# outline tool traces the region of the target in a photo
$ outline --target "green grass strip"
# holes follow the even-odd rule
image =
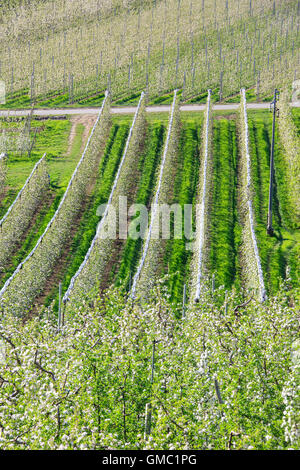
[[[237,275],[237,248],[236,241],[237,235],[240,231],[237,220],[237,156],[236,125],[235,121],[227,119],[214,120],[213,149],[213,156],[214,160],[213,171],[213,188],[211,214],[210,241],[210,272],[215,274],[216,278],[216,285],[222,285],[228,289],[235,283]]]
[[[300,109],[298,108],[292,108],[291,113],[292,111],[292,117],[295,124],[297,128],[298,132],[298,136],[300,136]]]
[[[256,231],[262,266],[266,282],[266,286],[269,293],[274,293],[278,290],[281,280],[285,278],[287,265],[291,271],[292,282],[296,284],[297,258],[297,242],[299,244],[299,233],[291,228],[290,211],[285,189],[286,185],[284,162],[282,157],[280,145],[276,145],[275,152],[275,178],[273,202],[273,217],[274,237],[268,236],[266,230],[268,209],[269,187],[269,164],[272,129],[271,121],[269,116],[255,117],[249,119],[249,131],[252,155],[252,176],[254,188],[254,202],[256,225],[255,229]]]
[[[165,128],[161,122],[154,122],[149,125],[145,145],[145,149],[139,163],[139,169],[141,173],[141,178],[138,187],[136,199],[136,204],[142,204],[148,207],[155,185],[156,180],[155,176],[160,160],[164,140]],[[128,238],[124,248],[120,265],[115,281],[117,285],[122,284],[127,288],[130,288],[131,277],[135,271],[139,258],[142,245],[142,239],[140,238],[136,239]],[[136,218],[140,215],[137,213],[135,217]]]
[[[195,200],[199,171],[199,150],[202,120],[189,120],[183,122],[180,139],[180,150],[178,154],[178,168],[174,183],[174,196],[173,203],[179,203],[183,210],[185,204],[195,204]],[[186,245],[188,242],[183,233],[181,239],[172,239],[168,241],[166,249],[165,260],[170,278],[168,283],[171,302],[177,303],[181,302],[184,284],[188,276],[191,251],[188,251]]]

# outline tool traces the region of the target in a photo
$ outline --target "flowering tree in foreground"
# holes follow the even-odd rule
[[[45,309],[36,317],[24,324],[17,318],[8,316],[2,319],[0,329],[0,448],[5,449],[265,449],[299,448],[297,437],[299,395],[295,384],[299,382],[299,373],[291,353],[299,333],[299,318],[297,312],[297,292],[289,290],[288,283],[284,284],[276,297],[268,300],[263,304],[249,299],[243,300],[234,291],[226,295],[223,289],[212,291],[203,286],[199,303],[187,309],[183,320],[175,319],[176,308],[171,307],[162,287],[164,283],[158,283],[147,303],[140,304],[123,296],[119,290],[112,290],[86,304],[74,306],[65,319],[64,325],[58,330],[56,317],[51,308]],[[144,435],[146,403],[152,409],[150,434]]]

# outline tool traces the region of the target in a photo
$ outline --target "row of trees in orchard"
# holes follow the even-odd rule
[[[57,1],[38,5],[36,9],[26,9],[7,14],[2,30],[0,61],[0,76],[5,81],[9,99],[17,101],[26,95],[32,103],[36,101],[46,102],[60,94],[63,103],[95,97],[108,87],[114,100],[121,100],[138,94],[145,89],[151,99],[177,88],[182,89],[182,96],[188,100],[205,93],[208,88],[213,88],[221,99],[238,93],[241,87],[255,87],[258,98],[270,93],[275,83],[290,81],[298,75],[299,57],[299,8],[296,0],[283,3],[279,0],[250,0],[217,2],[213,0],[198,2],[191,0],[164,0],[149,2],[140,1],[118,4],[112,9],[104,2],[75,0],[77,2]],[[40,24],[46,26],[41,30]]]

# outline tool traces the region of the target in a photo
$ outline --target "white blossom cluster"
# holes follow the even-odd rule
[[[11,133],[9,134],[4,131],[0,135],[0,152],[7,153],[22,153],[30,148],[31,140],[29,135],[24,135],[19,132],[15,135]]]
[[[173,308],[158,286],[143,305],[129,300],[118,290],[109,291],[95,301],[93,306],[86,304],[75,307],[62,328],[58,332],[56,317],[50,308],[37,317],[25,323],[19,318],[7,315],[0,324],[0,449],[270,449],[299,448],[286,429],[288,416],[295,417],[296,409],[287,408],[284,390],[292,384],[296,376],[296,369],[291,373],[291,345],[299,335],[296,298],[299,293],[281,289],[276,298],[269,299],[263,304],[254,300],[246,306],[235,292],[228,293],[225,306],[225,291],[220,288],[212,294],[203,288],[198,305],[189,306],[185,321],[176,321]],[[146,403],[151,405],[151,430],[148,438],[144,436]],[[297,405],[289,398],[289,406]]]
[[[31,123],[33,116],[33,110],[32,108],[28,115],[24,120],[8,116],[1,127],[0,138],[0,153],[15,154],[23,154],[28,152],[32,146],[33,139],[30,134],[31,132]]]
[[[292,360],[290,377],[286,383],[282,393],[285,406],[283,424],[285,432],[285,439],[298,449],[300,446],[300,341],[298,338],[292,345]]]

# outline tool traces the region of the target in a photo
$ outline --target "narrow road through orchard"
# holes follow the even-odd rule
[[[84,115],[93,114],[97,115],[99,112],[98,106],[93,108],[68,108],[46,109],[35,109],[33,114],[37,116],[68,115]],[[30,113],[29,109],[24,110],[0,110],[0,117],[11,117],[26,116]],[[136,110],[136,106],[131,106],[129,107],[111,107],[111,114],[133,114]],[[219,111],[226,111],[237,110],[239,107],[239,103],[234,104],[214,104],[214,110]],[[151,106],[146,108],[147,112],[151,113],[170,112],[170,105],[162,105],[160,106]],[[182,105],[180,108],[181,111],[195,112],[204,111],[206,105]],[[255,109],[270,109],[270,103],[248,103],[247,106],[248,110]],[[290,105],[299,109],[300,106],[300,102],[295,102]]]

